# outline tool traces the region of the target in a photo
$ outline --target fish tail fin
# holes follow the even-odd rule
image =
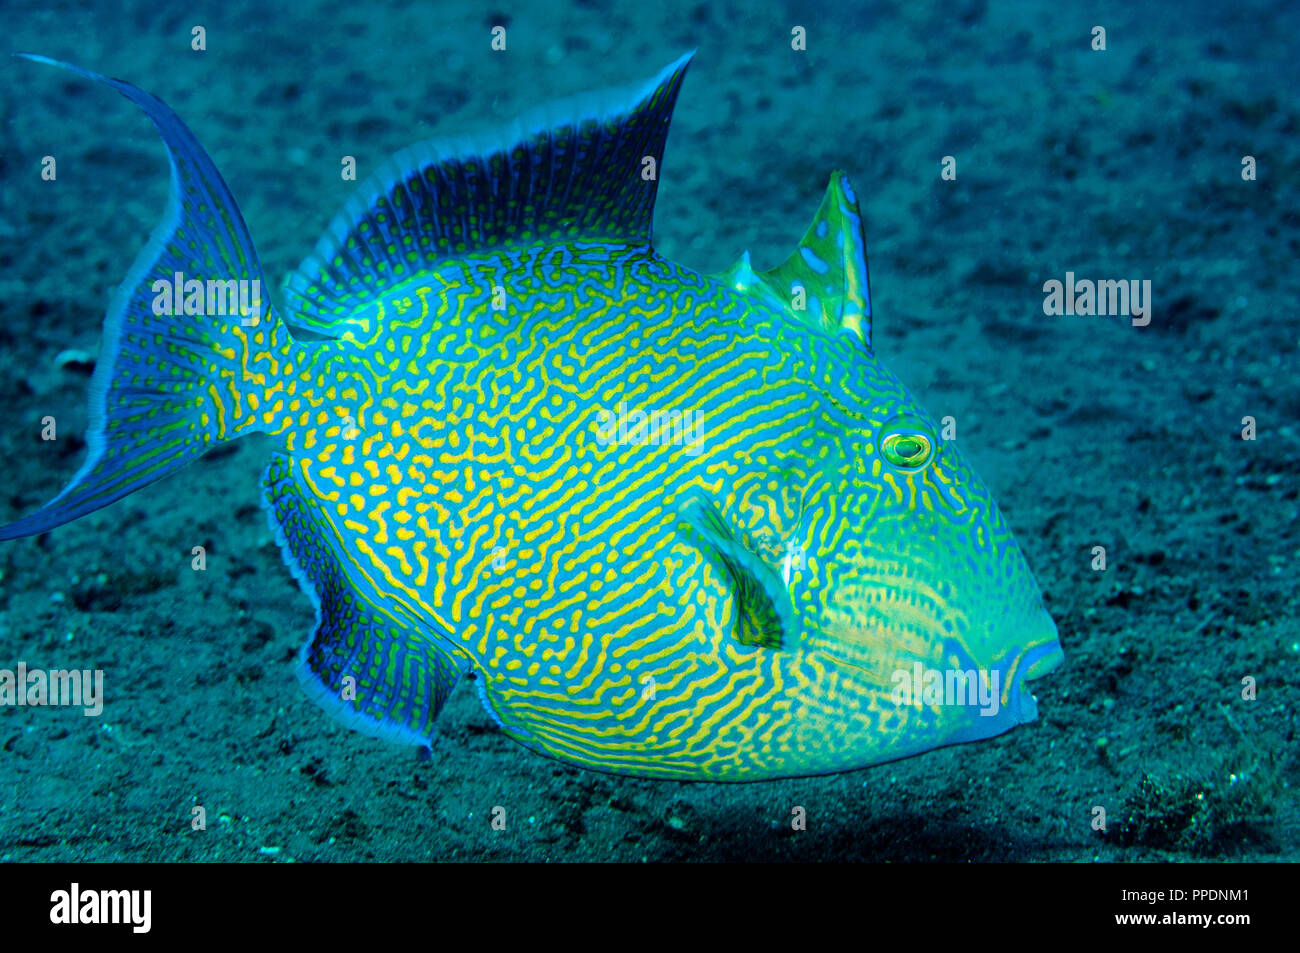
[[[257,255],[239,209],[212,161],[191,132],[163,102],[129,84],[47,57],[18,53],[24,58],[65,69],[116,89],[143,110],[161,134],[170,159],[171,183],[167,210],[112,299],[105,317],[100,354],[90,388],[86,461],[67,487],[40,510],[0,528],[0,540],[43,533],[120,499],[193,461],[214,445],[253,430],[269,430],[276,393],[283,388],[294,345],[287,329],[271,311],[263,291]]]

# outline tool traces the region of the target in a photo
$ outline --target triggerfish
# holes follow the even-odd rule
[[[863,213],[847,175],[835,171],[809,230],[783,265],[756,272],[747,253],[722,275],[704,275],[658,255],[651,242],[652,215],[671,114],[691,57],[686,55],[640,86],[555,103],[493,135],[424,142],[396,153],[365,180],[272,303],[247,227],[225,182],[192,133],[164,103],[130,84],[38,56],[27,56],[113,87],[141,108],[161,133],[171,164],[170,200],[164,216],[110,304],[91,392],[87,460],[67,487],[46,506],[0,530],[0,539],[44,533],[174,472],[216,445],[257,430],[275,441],[261,484],[266,514],[289,567],[316,608],[317,626],[299,655],[299,679],[314,700],[358,732],[431,750],[439,709],[466,676],[503,732],[529,749],[584,768],[652,778],[740,781],[841,772],[999,734],[1037,715],[1026,682],[1054,669],[1064,657],[1039,587],[993,498],[956,445],[873,354]]]

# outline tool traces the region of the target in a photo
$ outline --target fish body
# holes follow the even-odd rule
[[[179,468],[215,444],[258,430],[277,440],[262,482],[268,519],[290,568],[317,609],[317,628],[300,654],[299,676],[309,695],[346,724],[378,738],[429,747],[439,709],[466,676],[504,732],[533,750],[583,767],[638,776],[692,780],[752,780],[844,771],[1001,733],[1036,714],[1024,681],[1053,669],[1063,656],[1036,582],[995,503],[960,452],[872,352],[864,234],[857,197],[844,174],[835,172],[808,234],[783,266],[757,273],[746,255],[723,275],[704,276],[656,253],[649,228],[671,111],[688,64],[686,56],[638,88],[560,103],[498,139],[431,142],[400,152],[361,187],[287,285],[281,309],[266,300],[251,238],[222,179],[191,133],[165,105],[131,85],[56,63],[116,88],[146,111],[162,134],[172,162],[172,204],[111,305],[92,394],[88,461],[64,492],[39,511],[0,530],[0,539],[47,531]]]

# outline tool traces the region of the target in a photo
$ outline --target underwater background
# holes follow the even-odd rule
[[[1288,3],[620,3],[0,3],[4,52],[39,52],[127,80],[168,102],[207,148],[240,204],[268,278],[277,282],[303,259],[355,185],[339,178],[339,156],[356,155],[361,175],[412,141],[492,128],[552,98],[639,81],[696,47],[668,141],[654,226],[659,251],[703,272],[720,272],[748,247],[758,268],[782,262],[808,226],[833,168],[851,174],[866,217],[876,353],[936,418],[955,417],[962,446],[1010,521],[1060,629],[1066,664],[1035,686],[1040,720],[999,737],[840,776],[736,785],[634,780],[586,772],[532,754],[500,734],[468,685],[444,709],[431,760],[340,728],[298,688],[292,660],[313,626],[312,608],[283,564],[259,504],[258,480],[270,443],[259,436],[221,447],[182,473],[45,536],[0,544],[0,668],[103,668],[107,701],[99,718],[62,708],[0,707],[0,860],[730,860],[1063,861],[1300,859],[1297,746],[1300,393],[1297,304],[1300,8]],[[166,155],[149,121],[112,91],[24,60],[0,58],[0,523],[30,512],[60,489],[85,457],[86,389],[108,299],[163,212],[167,187]],[[1150,280],[1152,321],[1044,314],[1044,281],[1079,278]],[[192,546],[207,548],[207,571],[190,570]],[[58,420],[59,440],[40,440],[43,417]],[[506,27],[507,52],[490,49],[492,27]],[[41,179],[44,155],[58,157],[57,181]],[[807,831],[791,829],[793,807],[807,810]],[[191,50],[193,26],[205,27],[206,51]],[[504,832],[489,823],[498,804],[510,813]],[[207,830],[191,829],[193,807],[206,809]],[[956,180],[941,178],[943,157],[955,158]],[[806,50],[791,49],[793,28],[805,28]]]

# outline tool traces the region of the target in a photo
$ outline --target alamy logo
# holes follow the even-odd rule
[[[134,933],[148,933],[151,928],[151,890],[82,890],[77,882],[73,882],[68,890],[56,890],[51,895],[50,922],[57,925],[91,924],[95,925],[130,924]]]
[[[257,326],[261,315],[260,279],[209,279],[205,281],[196,278],[186,279],[183,272],[175,272],[172,279],[159,278],[154,281],[151,288],[155,296],[151,305],[154,315],[201,315],[206,316],[239,315],[244,326]]]
[[[1094,281],[1087,279],[1076,280],[1073,271],[1067,271],[1064,283],[1054,278],[1045,282],[1042,289],[1045,294],[1043,309],[1045,315],[1129,316],[1133,326],[1144,327],[1150,323],[1152,298],[1151,279],[1105,280]]]
[[[666,411],[654,410],[649,413],[638,409],[628,410],[626,402],[619,402],[616,412],[604,408],[598,409],[596,439],[600,446],[621,445],[661,445],[684,446],[688,455],[697,456],[702,452],[702,438],[700,433],[701,415],[696,411]]]
[[[981,716],[988,717],[996,716],[1000,709],[1000,671],[995,670],[930,669],[916,661],[911,670],[901,669],[892,672],[894,687],[891,696],[896,705],[920,708],[924,706],[958,706],[979,707]]]
[[[24,662],[20,661],[16,670],[0,669],[0,707],[49,706],[82,707],[85,717],[99,716],[103,709],[103,684],[104,674],[102,670],[29,670]]]

